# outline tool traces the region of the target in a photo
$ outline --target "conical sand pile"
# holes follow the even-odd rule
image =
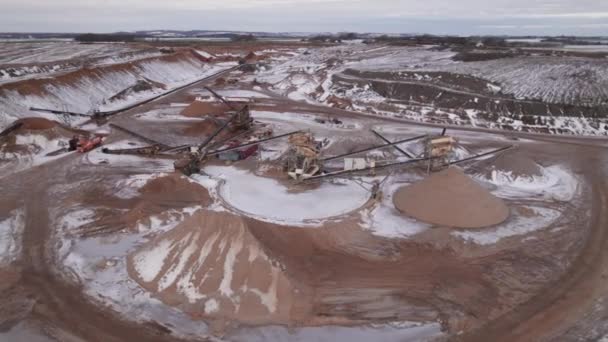
[[[466,175],[459,168],[449,168],[443,171],[433,174],[421,181],[401,188],[394,194],[393,200],[396,208],[403,213],[418,220],[437,225],[461,228],[480,228],[498,224],[506,220],[509,214],[509,209],[503,201],[493,195]]]
[[[251,324],[282,323],[290,320],[295,301],[294,296],[295,288],[279,265],[271,260],[258,241],[250,232],[241,218],[225,213],[199,211],[172,230],[158,237],[129,256],[128,267],[130,276],[160,299],[167,304],[176,306],[196,317],[233,320]]]

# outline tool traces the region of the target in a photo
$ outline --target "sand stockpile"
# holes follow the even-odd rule
[[[186,208],[209,205],[212,201],[206,188],[192,182],[187,178],[177,173],[173,173],[148,180],[144,186],[138,189],[134,197],[128,198],[115,197],[113,193],[120,192],[124,188],[129,188],[124,184],[118,184],[112,193],[108,193],[101,188],[94,188],[90,191],[84,192],[74,199],[77,203],[81,203],[91,207],[102,207],[96,211],[96,219],[80,227],[72,233],[81,236],[91,236],[111,233],[127,229],[140,229],[139,225],[147,226],[152,223],[152,219],[163,221],[171,219],[181,219],[180,211]],[[108,207],[113,209],[100,209]],[[178,211],[173,213],[172,209]]]
[[[176,306],[195,317],[228,321],[236,320],[243,323],[252,324],[285,323],[290,321],[293,312],[303,312],[299,310],[294,310],[296,289],[292,283],[286,276],[280,265],[271,260],[255,237],[251,234],[241,218],[227,213],[212,212],[201,210],[181,223],[174,229],[157,237],[128,256],[128,269],[131,277],[165,303],[169,305]],[[300,301],[300,305],[308,305]]]
[[[10,125],[15,128],[6,130],[5,136],[16,135],[35,134],[44,135],[48,138],[63,138],[67,137],[70,138],[76,134],[89,135],[89,132],[69,127],[59,122],[40,117],[30,117],[17,120]]]
[[[182,110],[180,114],[187,117],[201,117],[209,115],[213,115],[214,116],[218,115],[222,115],[229,110],[225,105],[219,102],[214,102],[198,101],[198,100],[193,102],[188,106]]]
[[[438,225],[461,228],[480,228],[498,224],[506,220],[509,214],[509,209],[503,201],[490,193],[457,168],[452,167],[431,175],[422,181],[400,188],[394,195],[393,200],[396,208],[403,213],[422,221]]]
[[[50,129],[54,128],[60,124],[57,122],[43,118],[29,117],[31,118],[24,118],[16,121],[22,124],[21,127],[22,129],[33,130],[43,130]]]
[[[204,119],[203,121],[190,124],[182,130],[182,134],[189,136],[205,136],[210,135],[216,131],[220,126],[217,120],[209,119]]]

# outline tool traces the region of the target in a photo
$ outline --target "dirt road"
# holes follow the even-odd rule
[[[588,223],[590,231],[586,244],[575,261],[566,273],[556,282],[552,284],[522,305],[518,306],[514,310],[495,320],[490,322],[478,330],[458,337],[457,341],[542,341],[559,339],[560,335],[580,320],[583,314],[591,310],[593,303],[598,299],[598,295],[606,294],[605,277],[605,271],[608,266],[608,188],[605,181],[605,173],[602,165],[589,165],[590,181],[592,181],[593,197],[590,219]]]

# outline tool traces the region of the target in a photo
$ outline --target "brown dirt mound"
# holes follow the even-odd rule
[[[257,55],[252,51],[251,51],[243,58],[246,60],[255,60],[257,57]]]
[[[138,223],[148,223],[151,216],[160,215],[172,209],[181,209],[189,207],[210,205],[211,201],[208,191],[203,187],[192,183],[185,177],[177,173],[173,173],[166,176],[155,178],[147,182],[139,191],[140,195],[134,198],[124,199],[113,196],[98,188],[93,189],[75,198],[75,202],[94,207],[105,207],[109,208],[96,210],[98,219],[81,227],[74,234],[82,236],[90,236],[110,233],[127,229],[134,229]],[[171,219],[171,214],[167,214],[159,219]]]
[[[206,119],[203,121],[191,124],[182,130],[183,134],[190,136],[207,136],[211,134],[216,131],[219,126],[218,122],[214,120],[210,119]]]
[[[0,89],[0,93],[14,91],[24,95],[36,95],[43,96],[47,95],[47,88],[50,87],[72,86],[77,85],[84,80],[91,79],[95,80],[100,78],[104,75],[112,72],[121,73],[139,74],[139,68],[145,63],[155,60],[168,63],[172,63],[196,59],[198,55],[188,50],[181,50],[173,54],[160,56],[147,57],[136,61],[102,66],[90,68],[83,68],[70,72],[47,78],[28,79],[20,81],[4,84]]]
[[[529,177],[542,176],[542,167],[529,157],[520,153],[514,152],[500,154],[497,158],[493,158],[482,163],[478,164],[477,168],[486,176],[491,177],[493,171],[510,172],[512,177]]]
[[[452,167],[434,174],[419,182],[400,188],[394,195],[393,201],[397,209],[403,213],[425,222],[443,226],[462,228],[480,228],[498,224],[506,220],[509,214],[509,209],[501,199],[495,197],[485,189],[463,173],[460,169]]]
[[[180,114],[187,117],[200,117],[208,115],[220,115],[224,114],[227,110],[226,106],[220,103],[215,102],[194,101],[188,106],[182,110]]]
[[[157,237],[128,256],[128,271],[132,278],[168,305],[177,306],[194,317],[230,321],[236,320],[248,324],[286,323],[290,320],[295,305],[305,305],[305,303],[295,303],[295,287],[279,265],[269,257],[257,239],[252,235],[242,219],[234,215],[200,210],[172,230]]]
[[[61,125],[55,121],[50,120],[45,118],[31,117],[29,118],[25,118],[15,121],[22,123],[21,129],[34,130],[45,130],[54,128]]]

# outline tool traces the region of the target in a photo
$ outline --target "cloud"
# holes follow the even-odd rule
[[[529,34],[601,34],[608,21],[608,1],[592,0],[472,0],[447,1],[443,0],[209,0],[4,0],[0,14],[0,31],[109,32],[123,30],[127,31],[149,29],[204,29],[266,31],[307,31],[410,32],[425,32],[439,34],[506,34],[530,30]]]

